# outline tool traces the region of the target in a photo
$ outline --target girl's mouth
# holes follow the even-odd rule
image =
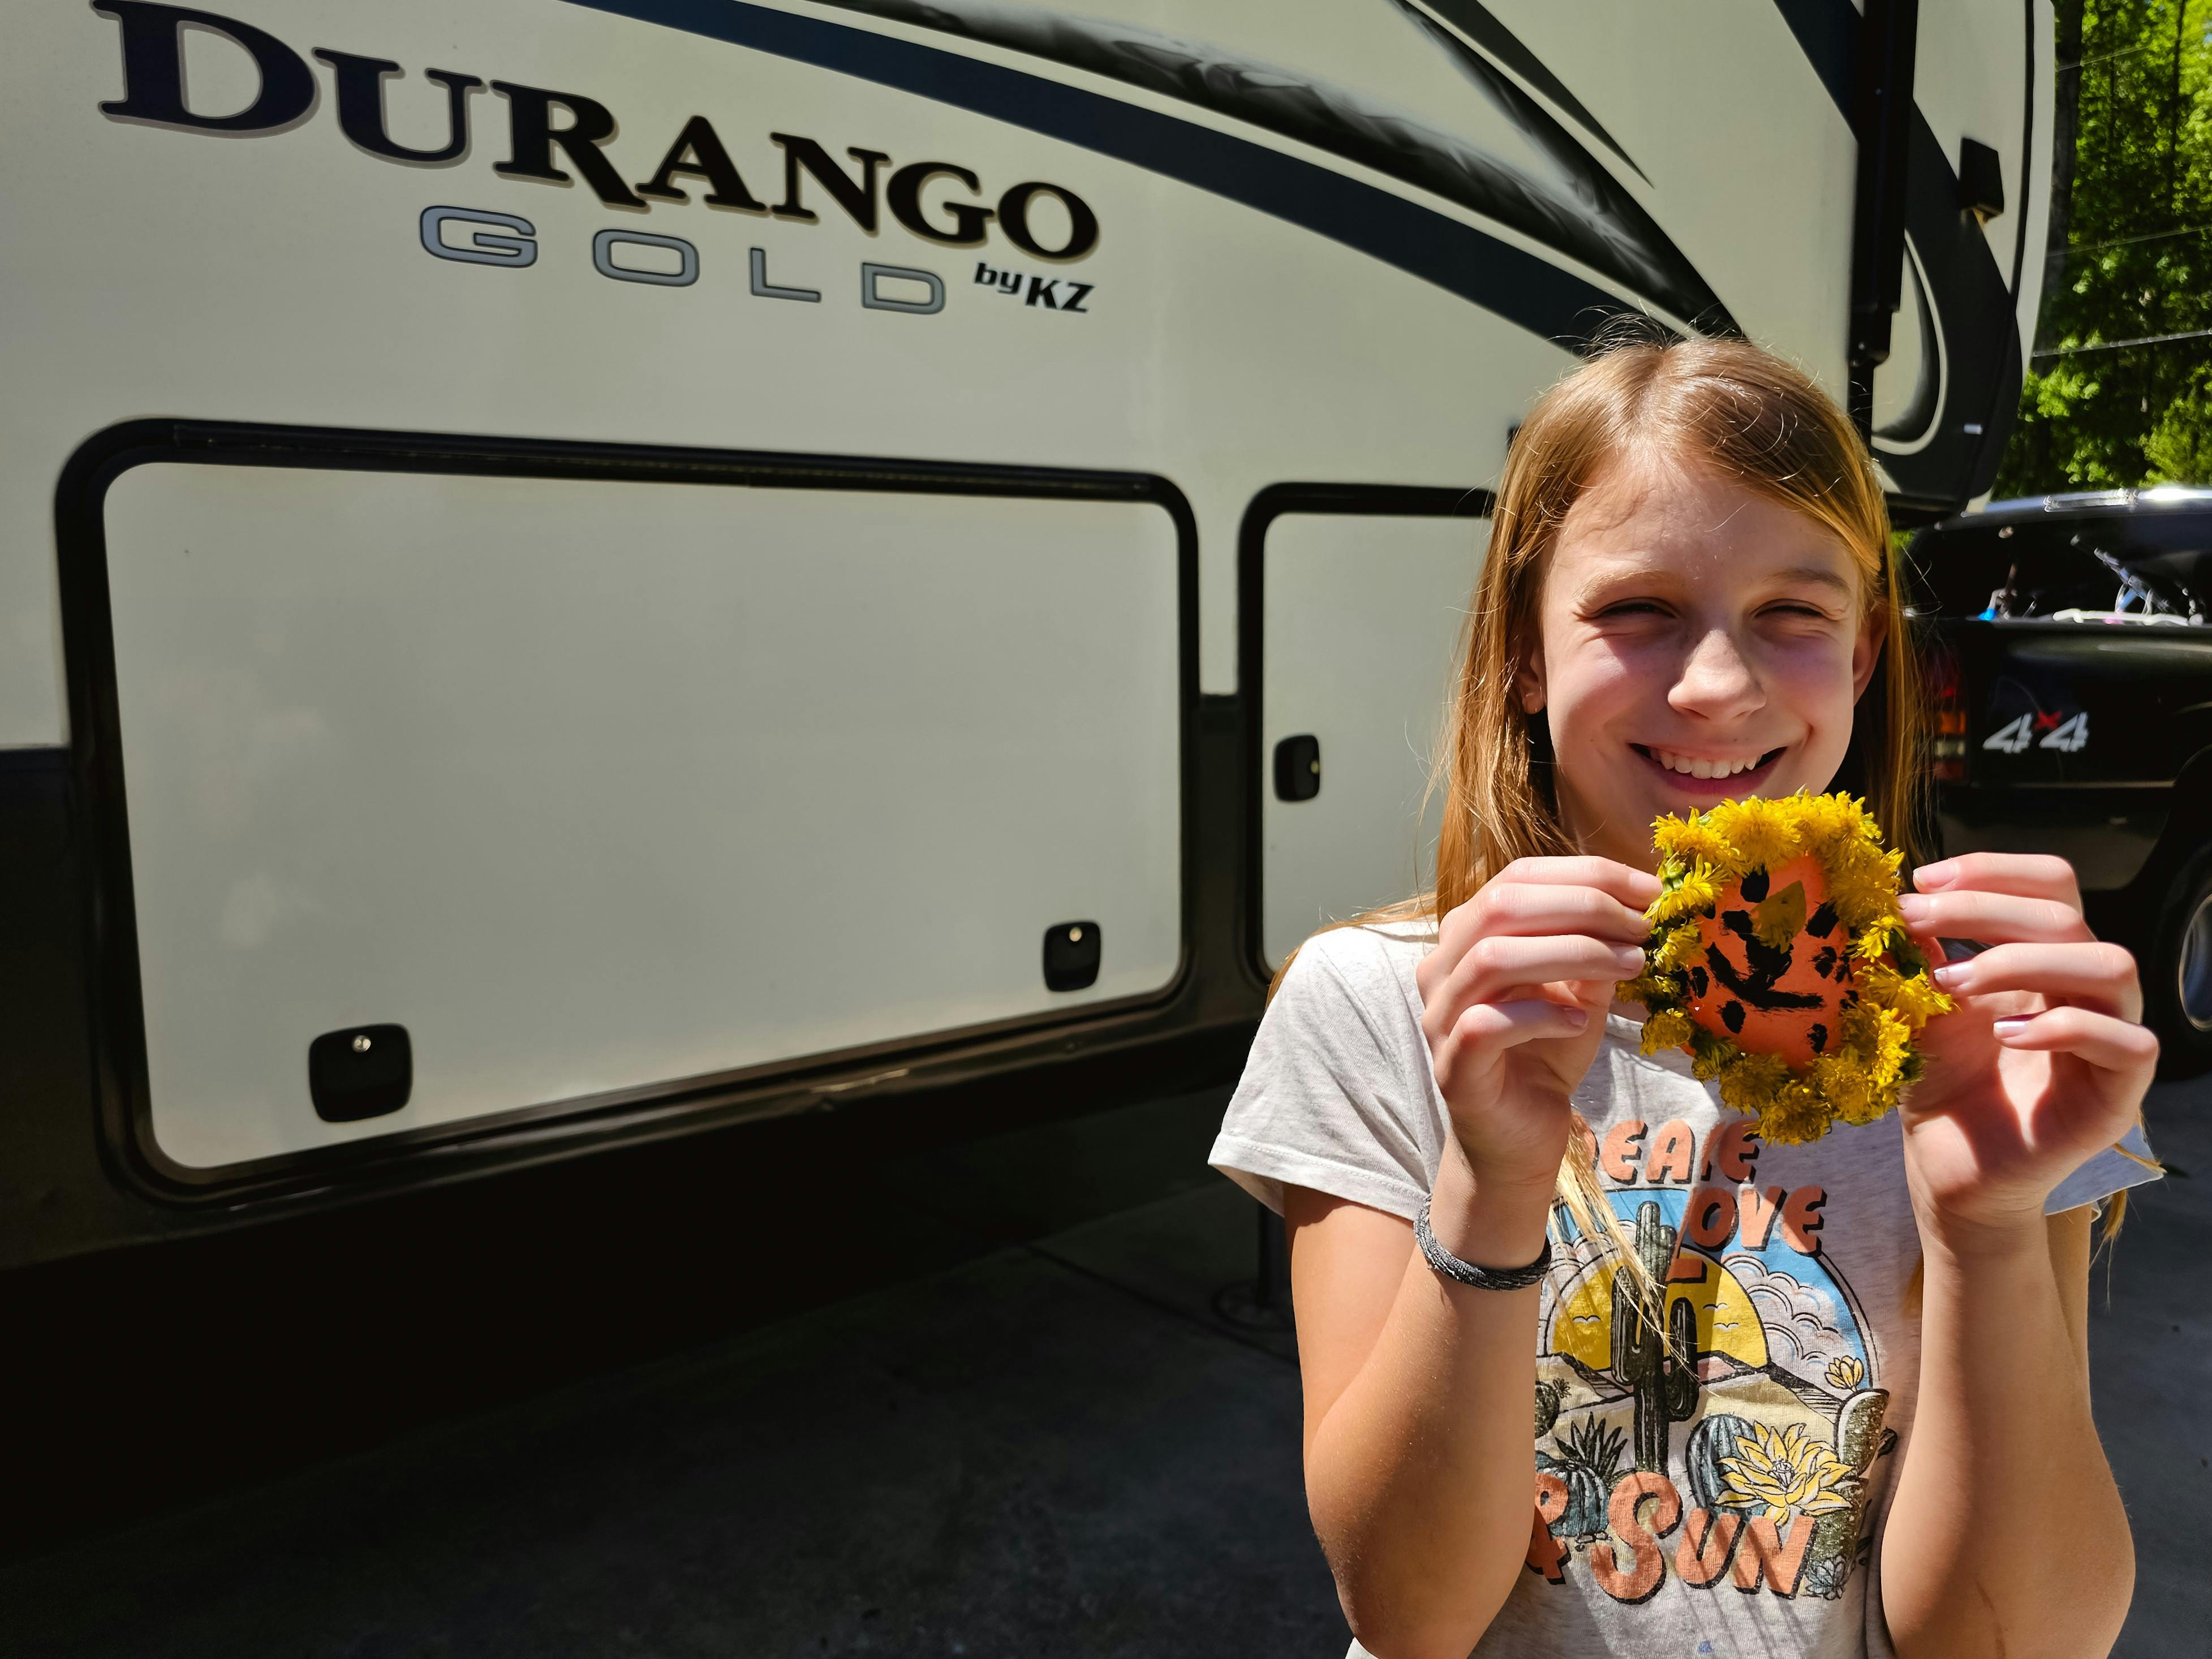
[[[1714,799],[1755,793],[1787,749],[1787,744],[1756,755],[1699,756],[1651,745],[1630,745],[1673,788],[1696,798]]]

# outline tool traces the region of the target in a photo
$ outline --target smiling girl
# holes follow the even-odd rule
[[[1896,1114],[1805,1146],[1767,1145],[1672,1052],[1639,1053],[1641,1008],[1612,996],[1641,967],[1655,817],[1740,797],[1850,787],[1893,833],[1918,822],[1917,690],[1879,481],[1852,428],[1806,377],[1748,344],[1701,341],[1620,348],[1577,370],[1541,400],[1511,446],[1453,709],[1435,893],[1313,939],[1282,974],[1212,1161],[1286,1217],[1304,1395],[1309,1507],[1361,1651],[1395,1659],[1504,1655],[2091,1656],[2109,1650],[2131,1593],[2132,1542],[2088,1409],[2086,1314],[2093,1202],[2128,1181],[2081,1168],[2135,1123],[2156,1060],[2130,957],[2086,930],[2072,871],[2058,859],[1979,854],[1920,866],[1905,920],[1937,961],[1939,936],[1990,946],[1936,973],[1958,1008],[1923,1034],[1927,1071]]]

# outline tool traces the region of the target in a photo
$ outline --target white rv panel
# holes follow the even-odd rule
[[[1320,926],[1414,894],[1431,884],[1441,797],[1427,788],[1455,660],[1489,530],[1486,520],[1374,514],[1291,514],[1272,520],[1264,542],[1261,778],[1261,948],[1268,965],[1277,964]],[[1277,743],[1302,733],[1319,739],[1322,787],[1314,799],[1286,803],[1273,790],[1271,760]]]
[[[2051,106],[2052,27],[2051,0],[1950,0],[1919,9],[1914,91],[1916,104],[1955,167],[1962,143],[1969,138],[1992,146],[1999,154],[2006,210],[1982,227],[1992,256],[2008,285],[2031,222],[2035,180],[2027,175],[2023,140],[2048,161],[2055,119]],[[2042,254],[2041,243],[2029,239],[2028,258]]]
[[[198,1169],[1158,991],[1176,975],[1181,942],[1177,544],[1170,515],[1146,503],[157,464],[129,471],[110,489],[106,523],[153,1134],[165,1157]],[[356,1124],[324,1123],[309,1103],[306,1048],[321,1032],[377,1021],[407,1025],[416,1053],[414,1098],[400,1113]],[[1079,920],[1103,930],[1102,971],[1091,989],[1055,995],[1041,977],[1044,929]]]

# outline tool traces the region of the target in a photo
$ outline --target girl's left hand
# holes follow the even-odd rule
[[[2049,1194],[2074,1170],[2134,1127],[2159,1057],[2158,1040],[2140,1024],[2143,1004],[2134,957],[2121,946],[2096,940],[2085,924],[2073,868],[2057,857],[1977,853],[1929,865],[1914,873],[1918,892],[1900,897],[1906,927],[1931,959],[1935,981],[1954,999],[1957,1011],[1928,1024],[1918,1042],[1928,1067],[1900,1105],[1908,1174],[1923,1231],[1932,1226],[1964,1242],[1984,1230],[2003,1231],[2039,1217]],[[1943,963],[1940,937],[1975,940],[1990,947],[1971,959]]]

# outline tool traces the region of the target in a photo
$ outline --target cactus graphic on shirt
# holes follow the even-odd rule
[[[1880,1449],[1889,1395],[1884,1389],[1863,1389],[1850,1395],[1839,1408],[1833,1440],[1838,1458],[1851,1473],[1851,1505],[1845,1510],[1800,1519],[1796,1524],[1812,1523],[1814,1528],[1800,1584],[1801,1593],[1832,1599],[1839,1598],[1856,1557],[1859,1528],[1865,1505],[1866,1479]]]
[[[1556,1458],[1539,1449],[1535,1460],[1537,1469],[1558,1475],[1567,1485],[1566,1502],[1559,1516],[1549,1527],[1553,1537],[1592,1541],[1605,1534],[1608,1495],[1622,1473],[1619,1462],[1626,1444],[1623,1434],[1593,1414],[1571,1424],[1555,1438],[1560,1455]]]
[[[1728,1478],[1721,1461],[1736,1455],[1740,1443],[1752,1438],[1752,1425],[1747,1419],[1735,1413],[1716,1412],[1699,1421],[1692,1429],[1685,1449],[1684,1459],[1692,1507],[1716,1514],[1727,1510],[1747,1515],[1759,1508],[1755,1503],[1732,1498],[1728,1490]]]
[[[1887,1389],[1864,1389],[1853,1394],[1839,1409],[1835,1439],[1836,1450],[1842,1462],[1861,1477],[1867,1474],[1878,1451],[1889,1397]]]
[[[1557,1421],[1561,1407],[1562,1393],[1557,1383],[1540,1379],[1535,1385],[1534,1410],[1534,1429],[1536,1437],[1540,1440],[1553,1429]]]
[[[1631,1391],[1634,1402],[1633,1431],[1635,1467],[1642,1472],[1665,1473],[1670,1424],[1689,1419],[1695,1408],[1699,1387],[1694,1365],[1696,1339],[1694,1311],[1685,1299],[1668,1306],[1664,1326],[1651,1317],[1628,1267],[1616,1268],[1612,1285],[1613,1373]],[[1662,1224],[1659,1204],[1647,1201],[1638,1207],[1634,1239],[1635,1251],[1650,1284],[1664,1288],[1676,1244],[1676,1229]]]

